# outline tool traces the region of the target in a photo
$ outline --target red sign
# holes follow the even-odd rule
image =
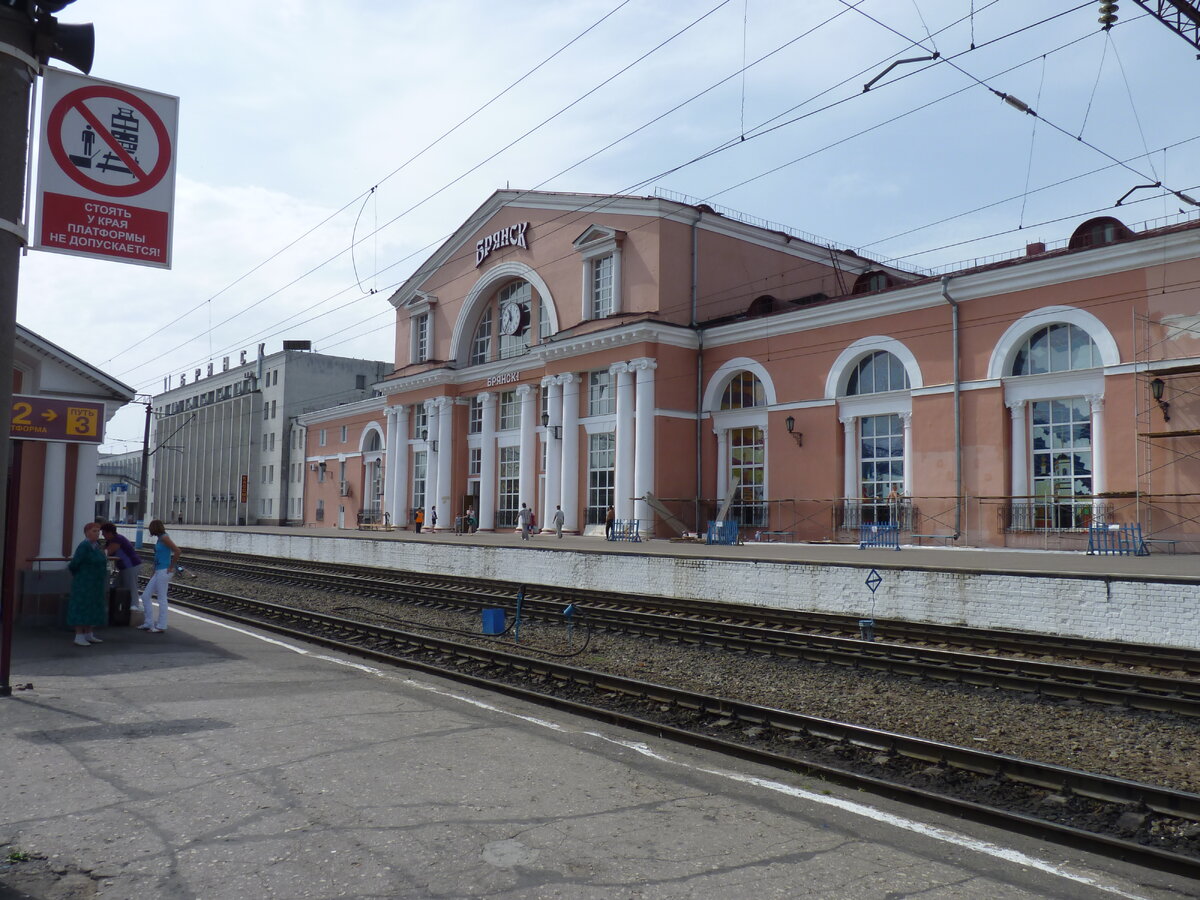
[[[104,403],[55,399],[37,396],[14,395],[10,431],[10,439],[55,442],[91,443],[99,444],[103,441]]]
[[[178,98],[88,78],[49,68],[44,78],[42,131],[38,173],[36,249],[170,268],[175,163],[174,139]]]

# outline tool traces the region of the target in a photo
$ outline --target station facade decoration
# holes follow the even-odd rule
[[[720,518],[737,522],[745,539],[848,540],[863,523],[894,522],[913,539],[935,536],[959,545],[1076,548],[1090,523],[1141,521],[1152,535],[1195,540],[1200,523],[1200,221],[1135,231],[1109,217],[1089,220],[1054,248],[1032,243],[1022,255],[938,276],[891,267],[708,207],[654,197],[501,191],[489,198],[389,299],[395,310],[395,371],[375,386],[378,397],[297,417],[292,440],[304,452],[303,523],[410,527],[419,508],[426,528],[449,529],[471,508],[483,531],[514,528],[523,503],[546,528],[561,505],[569,532],[601,531],[608,506],[647,535],[666,537]]]

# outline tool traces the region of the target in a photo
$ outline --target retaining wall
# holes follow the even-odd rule
[[[883,580],[873,598],[865,583],[870,566],[717,559],[654,554],[652,550],[595,553],[365,538],[359,535],[347,538],[231,531],[193,531],[176,525],[170,533],[181,547],[402,569],[551,586],[597,588],[621,592],[733,602],[774,607],[985,628],[997,628],[1200,649],[1200,584],[1123,579],[1119,576],[1069,577],[976,571],[906,569],[875,565]]]

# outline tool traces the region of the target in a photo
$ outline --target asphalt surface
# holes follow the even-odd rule
[[[61,629],[20,629],[15,633],[12,683],[22,688],[0,702],[0,897],[75,898],[594,898],[894,898],[1006,900],[1041,898],[1171,898],[1198,895],[1200,885],[896,804],[865,794],[736,761],[397,668],[377,668],[340,655],[175,609],[167,633],[154,636],[129,627],[99,629],[105,643],[82,649]]]

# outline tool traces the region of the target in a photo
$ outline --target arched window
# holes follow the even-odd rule
[[[1109,216],[1100,216],[1086,221],[1079,226],[1072,235],[1068,245],[1069,249],[1083,249],[1101,246],[1132,238],[1134,234],[1126,225],[1116,218]]]
[[[847,384],[846,394],[850,396],[910,389],[910,383],[903,363],[892,353],[885,351],[875,351],[861,360],[850,375]]]
[[[1056,323],[1037,330],[1022,344],[1015,357],[1010,374],[1017,376],[1034,375],[1093,368],[1102,365],[1101,353],[1091,337],[1084,329],[1072,324]]]
[[[485,363],[491,359],[493,315],[493,309],[488,307],[479,321],[472,339],[471,350],[468,364],[475,365]]]
[[[530,283],[521,280],[508,283],[497,294],[497,306],[500,325],[500,342],[499,353],[501,360],[523,354],[530,345],[530,306],[532,295]]]
[[[761,381],[752,373],[743,371],[735,374],[726,387],[721,402],[720,410],[732,410],[758,407],[766,404],[765,392]]]
[[[366,444],[363,449],[366,452],[377,452],[383,450],[381,434],[376,430],[372,429],[369,434]]]

